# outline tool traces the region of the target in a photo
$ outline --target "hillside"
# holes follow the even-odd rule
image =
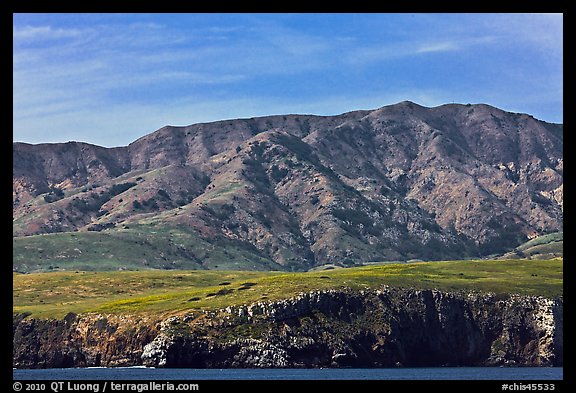
[[[522,244],[501,256],[500,259],[521,259],[525,258],[530,259],[546,259],[555,258],[563,255],[563,232],[558,232],[536,237]]]
[[[163,268],[196,269],[307,270],[316,266],[332,263],[348,265],[370,261],[424,259],[454,259],[503,253],[536,236],[563,230],[563,125],[544,123],[528,115],[511,113],[486,105],[445,105],[429,109],[407,101],[375,110],[357,111],[335,116],[290,115],[231,120],[180,127],[167,126],[124,147],[104,148],[79,142],[34,145],[13,143],[13,198],[14,270],[19,271],[40,271],[64,269],[94,270]]]

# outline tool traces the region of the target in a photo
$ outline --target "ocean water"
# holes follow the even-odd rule
[[[130,367],[126,368],[77,368],[67,369],[13,370],[13,380],[104,380],[108,381],[123,380],[229,380],[378,380],[502,380],[509,381],[532,380],[546,381],[563,379],[563,368],[559,367],[445,367],[437,368],[413,368],[327,369],[162,369]]]

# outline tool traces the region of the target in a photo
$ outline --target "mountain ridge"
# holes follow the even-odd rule
[[[326,263],[350,263],[379,260],[438,259],[449,257],[486,255],[510,250],[531,237],[562,230],[563,186],[563,125],[539,121],[526,114],[513,114],[485,104],[450,104],[429,108],[407,101],[373,110],[352,111],[337,116],[279,115],[227,120],[183,126],[166,126],[123,147],[106,148],[79,142],[34,145],[13,143],[13,202],[15,243],[33,234],[92,231],[115,236],[151,225],[185,232],[196,239],[183,246],[186,253],[196,255],[193,268],[214,267],[217,259],[236,258],[236,251],[227,252],[232,256],[209,256],[204,251],[208,244],[221,249],[242,249],[246,261],[252,257],[287,270],[303,270]],[[46,261],[38,254],[32,257],[41,265]]]

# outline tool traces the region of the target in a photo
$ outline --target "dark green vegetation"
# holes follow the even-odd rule
[[[564,255],[563,254],[563,232],[557,232],[537,237],[526,242],[507,253],[502,256],[503,259],[518,258],[541,259],[548,259]]]
[[[508,112],[486,105],[444,105],[430,109],[407,101],[373,110],[355,111],[336,116],[284,115],[204,123],[181,127],[166,126],[123,147],[105,148],[79,142],[52,144],[13,143],[13,261],[15,272],[82,270],[200,269],[305,271],[327,265],[349,266],[381,261],[438,260],[481,258],[552,258],[559,254],[542,249],[554,246],[547,242],[525,250],[517,247],[533,236],[563,231],[563,125],[541,122],[528,115]],[[515,248],[514,255],[503,255]]]
[[[39,235],[13,238],[13,270],[20,273],[66,270],[101,271],[122,270],[169,269],[278,270],[279,266],[260,256],[258,250],[249,244],[229,239],[218,239],[217,247],[188,229],[150,224],[146,225],[134,224],[115,231],[87,232],[71,232]]]
[[[184,227],[168,227],[151,223],[126,225],[122,230],[94,232],[71,232],[39,235],[13,238],[13,271],[23,273],[61,271],[103,271],[126,270],[173,269],[204,270],[208,269],[227,270],[282,270],[283,267],[272,262],[264,256],[262,252],[247,243],[224,238],[218,238],[211,241]],[[502,255],[499,259],[551,259],[563,256],[563,231],[535,238]],[[336,210],[337,215],[345,215],[346,221],[359,220],[367,217],[360,212],[355,215],[346,210]],[[349,260],[344,259],[342,263],[335,263],[336,267],[350,265]],[[206,205],[206,210],[213,209]]]
[[[553,297],[562,295],[563,269],[563,259],[548,260],[483,260],[405,263],[301,273],[238,271],[159,271],[155,270],[134,272],[58,272],[38,274],[14,274],[13,309],[14,313],[29,313],[38,318],[61,318],[69,312],[80,313],[94,312],[116,314],[142,314],[162,317],[193,309],[214,309],[266,300],[276,300],[288,298],[302,292],[348,287],[354,289],[376,288],[382,285],[397,287],[425,289],[483,291],[505,294],[513,293]]]

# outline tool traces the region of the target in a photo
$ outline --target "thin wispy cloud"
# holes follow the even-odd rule
[[[544,53],[548,56],[552,57],[557,61],[562,59],[563,49],[563,14],[496,14],[493,18],[483,21],[483,24],[492,31],[492,33],[500,38],[502,44],[509,46],[527,45],[532,49]]]
[[[138,136],[167,124],[191,124],[195,122],[289,112],[329,114],[362,108],[378,107],[407,99],[429,106],[449,102],[483,102],[532,114],[549,121],[561,121],[562,61],[562,16],[541,15],[343,14],[330,15],[264,14],[110,14],[48,14],[24,15],[15,14],[13,30],[14,139],[35,142],[75,139],[112,146],[126,144]],[[557,108],[551,114],[537,112],[542,108]]]
[[[68,38],[75,38],[86,34],[86,31],[81,29],[76,29],[54,28],[50,26],[24,26],[13,29],[13,39],[22,43],[32,41],[41,41]]]
[[[426,53],[453,51],[461,49],[461,46],[454,42],[437,42],[439,43],[426,44],[419,47],[416,51],[417,54]]]
[[[351,47],[345,56],[347,62],[358,66],[387,61],[392,60],[405,59],[437,53],[448,52],[455,52],[471,50],[478,50],[479,46],[495,45],[495,36],[483,36],[481,37],[465,37],[434,40],[430,40],[426,38],[422,38],[418,40],[410,40],[385,44],[377,44],[369,46]]]

